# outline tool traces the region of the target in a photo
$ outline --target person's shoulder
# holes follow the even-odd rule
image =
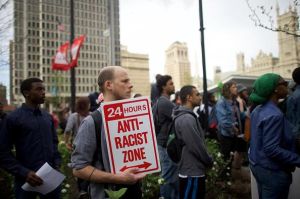
[[[162,106],[167,106],[165,105],[171,106],[175,106],[171,101],[171,100],[163,96],[160,96],[159,101],[159,105]]]
[[[14,120],[20,116],[21,116],[21,114],[23,111],[21,107],[16,108],[14,111],[13,111],[6,115],[7,119],[10,120],[10,119]]]
[[[290,95],[292,99],[297,100],[300,100],[300,87],[296,87],[298,88]],[[297,102],[300,103],[299,101]]]
[[[75,113],[71,113],[69,116],[70,119],[76,118],[78,114],[77,112],[73,112]]]
[[[197,117],[194,113],[190,112],[186,112],[181,114],[176,118],[176,120],[178,124],[185,123],[195,123],[196,121],[196,117]]]
[[[257,113],[264,118],[262,119],[264,120],[279,120],[283,119],[284,115],[282,112],[275,104],[271,103],[266,103],[268,104],[261,105],[258,110],[260,109],[261,110]]]
[[[91,114],[87,116],[82,120],[82,124],[80,124],[83,125],[83,124],[86,125],[90,126],[94,126],[94,120],[92,116],[91,115]]]

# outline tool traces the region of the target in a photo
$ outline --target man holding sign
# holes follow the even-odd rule
[[[82,122],[74,142],[75,148],[72,154],[71,161],[71,166],[73,169],[73,173],[76,177],[90,181],[90,190],[91,198],[104,199],[105,197],[104,189],[112,189],[118,185],[121,187],[127,187],[128,189],[123,198],[141,198],[142,196],[141,190],[138,181],[146,175],[139,172],[139,168],[129,168],[119,173],[111,173],[111,170],[109,162],[108,152],[103,124],[101,128],[101,146],[98,150],[95,129],[95,124],[92,116],[88,116]],[[123,99],[127,99],[131,97],[131,93],[132,85],[125,69],[118,66],[109,66],[101,69],[98,79],[98,83],[100,90],[103,94],[104,98],[104,103]],[[95,154],[100,153],[101,159],[98,158],[95,162]],[[97,111],[101,111],[100,107]]]

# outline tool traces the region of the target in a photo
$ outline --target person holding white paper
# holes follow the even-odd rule
[[[35,172],[43,166],[46,162],[55,169],[59,169],[61,161],[61,158],[57,148],[58,140],[52,117],[49,113],[40,108],[40,104],[43,104],[45,100],[45,87],[42,80],[35,78],[29,78],[22,81],[20,90],[25,99],[25,103],[7,116],[7,117],[3,122],[0,133],[0,167],[3,168],[10,173],[15,176],[15,193],[16,199],[34,199],[38,196],[42,199],[48,198],[55,199],[60,198],[60,191],[59,187],[49,194],[43,195],[39,193],[26,191],[20,187],[26,182],[34,187],[42,185],[43,181]],[[13,154],[12,149],[15,148],[15,155]]]

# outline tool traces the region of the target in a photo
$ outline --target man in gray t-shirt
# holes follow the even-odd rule
[[[145,176],[145,174],[137,173],[139,168],[128,169],[122,173],[114,174],[110,173],[110,169],[104,131],[103,125],[101,131],[101,152],[103,161],[98,161],[93,165],[93,157],[97,149],[97,144],[96,139],[94,122],[92,117],[88,116],[82,122],[74,142],[75,149],[72,154],[70,166],[73,168],[73,174],[79,178],[90,181],[91,193],[91,199],[105,199],[104,186],[110,184],[134,184]],[[98,78],[98,84],[102,93],[103,91],[104,102],[106,102],[130,98],[132,86],[126,70],[119,66],[109,66],[102,69]]]

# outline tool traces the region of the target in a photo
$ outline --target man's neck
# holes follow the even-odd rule
[[[39,104],[34,104],[33,102],[26,100],[25,99],[25,104],[29,107],[33,109],[35,109],[39,108]]]
[[[161,96],[165,96],[166,98],[170,99],[170,95],[169,95],[165,92],[164,91],[161,95]]]
[[[193,110],[194,108],[194,106],[192,104],[188,103],[187,103],[182,106],[188,109]]]

